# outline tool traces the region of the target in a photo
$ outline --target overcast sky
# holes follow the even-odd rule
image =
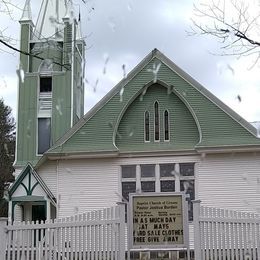
[[[124,72],[122,68],[123,63],[127,73],[131,70],[154,48],[158,49],[215,95],[248,121],[260,121],[260,81],[259,64],[249,70],[253,60],[249,57],[238,59],[231,57],[224,57],[211,54],[219,52],[219,45],[215,40],[199,36],[188,36],[187,31],[190,31],[191,19],[193,12],[193,0],[91,0],[87,2],[87,6],[81,5],[82,30],[87,44],[86,61],[86,74],[85,107],[85,113],[118,82],[123,78]],[[18,66],[18,55],[0,52],[0,95],[13,109],[13,114],[16,115],[17,89],[17,79],[16,70]],[[5,29],[4,34],[19,40],[19,23],[1,15],[0,19],[1,29]],[[36,21],[41,0],[32,0],[34,21]],[[14,17],[18,20],[21,15],[21,11],[15,10]],[[25,0],[12,0],[23,7]],[[15,42],[19,47],[19,41]],[[94,90],[97,81],[96,92]],[[76,10],[80,9],[76,5]]]

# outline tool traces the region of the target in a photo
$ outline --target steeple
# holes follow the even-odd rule
[[[63,23],[62,19],[65,16],[67,8],[66,0],[43,0],[42,3],[36,24],[34,35],[35,35],[35,40],[50,38],[55,39],[64,37],[63,36]]]
[[[17,141],[15,168],[17,173],[29,162],[34,166],[44,153],[83,116],[84,108],[84,81],[85,43],[80,34],[80,22],[75,19],[71,0],[43,0],[36,25],[34,28],[31,18],[30,0],[25,0],[25,6],[20,23],[21,23],[20,64],[20,68],[25,72],[24,79],[19,81],[18,106]]]
[[[26,0],[22,15],[21,20],[20,18],[20,23],[23,22],[32,22],[32,16],[31,7],[30,0]]]

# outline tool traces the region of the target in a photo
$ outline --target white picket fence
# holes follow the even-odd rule
[[[13,260],[71,260],[69,259],[78,260],[100,260],[98,259],[120,260],[125,259],[125,208],[123,204],[118,206],[58,220],[46,222],[37,223],[23,223],[4,224],[0,225],[0,250],[2,249],[2,256],[0,251],[0,259]]]
[[[195,260],[260,260],[260,214],[240,212],[209,207],[201,206],[199,201],[194,201],[194,240]]]

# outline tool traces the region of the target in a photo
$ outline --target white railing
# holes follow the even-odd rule
[[[255,260],[260,259],[260,214],[241,212],[216,208],[201,206],[199,201],[194,201],[194,240],[195,260],[217,260],[221,259],[230,260]]]
[[[24,223],[26,222],[9,224],[7,225],[0,221],[0,250],[5,253],[0,254],[0,259],[13,260],[15,259],[20,260],[40,260],[44,259],[53,260],[61,259],[65,260],[74,259],[103,260],[107,259],[116,260],[120,260],[125,259],[125,225],[124,220],[125,218],[124,205],[118,205],[118,206],[58,220],[38,223]]]

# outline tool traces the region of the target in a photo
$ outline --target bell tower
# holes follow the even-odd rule
[[[16,147],[16,159],[14,164],[17,175],[29,161],[34,166],[44,153],[82,117],[84,112],[84,83],[85,43],[81,35],[80,19],[75,19],[73,7],[71,1],[57,0],[43,0],[41,6],[36,25],[32,22],[32,16],[30,0],[26,0],[22,16],[20,20],[21,32],[20,54],[18,94],[17,142]]]

